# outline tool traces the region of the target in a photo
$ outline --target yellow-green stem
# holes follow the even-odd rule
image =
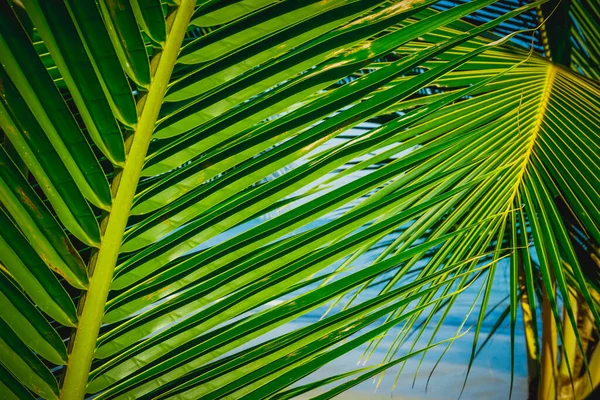
[[[559,367],[559,377],[558,398],[570,399],[574,397],[572,380],[574,383],[579,374],[578,370],[574,368],[577,354],[579,349],[575,330],[568,317],[566,307],[563,307],[562,336],[562,358]],[[569,302],[575,316],[578,314],[578,301],[582,300],[569,292]]]
[[[550,400],[556,398],[556,378],[557,350],[557,329],[548,295],[544,292],[542,304],[542,338],[541,361],[541,370],[539,383],[538,400]]]
[[[196,3],[196,0],[182,0],[178,9],[154,76],[152,80],[127,159],[101,244],[97,255],[97,259],[75,336],[60,397],[65,400],[77,400],[84,398],[91,364],[93,359],[98,335],[113,274],[137,185],[158,115],[177,56]]]
[[[538,390],[538,370],[539,366],[538,357],[536,329],[534,322],[535,315],[530,305],[528,295],[524,286],[525,284],[525,278],[524,273],[521,268],[519,271],[519,282],[522,288],[523,294],[521,298],[521,308],[523,316],[523,322],[524,328],[527,366],[528,378],[528,394],[527,398],[532,400],[537,397],[536,394]]]

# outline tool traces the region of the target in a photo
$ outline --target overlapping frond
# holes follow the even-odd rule
[[[600,79],[600,49],[598,45],[600,38],[600,29],[598,26],[598,20],[600,17],[600,8],[597,2],[591,1],[573,1],[569,9],[569,14],[572,20],[571,33],[571,67],[575,70],[596,81]]]
[[[600,89],[593,71],[593,29],[580,14],[585,2],[572,2],[574,44],[572,72],[523,47],[534,32],[533,10],[544,3],[483,0],[454,3],[430,0],[238,1],[52,1],[1,1],[0,6],[0,126],[5,137],[0,153],[0,310],[0,386],[14,398],[59,398],[59,375],[67,371],[64,396],[85,391],[96,398],[290,398],[329,384],[335,386],[319,398],[328,398],[438,345],[449,346],[464,333],[469,314],[476,313],[471,362],[483,344],[482,325],[491,307],[492,282],[499,271],[510,271],[510,299],[504,313],[514,334],[520,300],[536,310],[536,292],[545,292],[557,324],[577,325],[570,294],[576,293],[590,308],[597,326],[598,282],[581,264],[572,226],[588,242],[600,242],[600,135]],[[293,388],[289,387],[350,350],[366,345],[365,360],[391,332],[397,336],[380,364]],[[441,339],[435,335],[463,292],[470,288],[479,293],[456,336]],[[280,335],[298,316],[330,307],[323,319]],[[88,371],[71,372],[84,338],[90,339]]]

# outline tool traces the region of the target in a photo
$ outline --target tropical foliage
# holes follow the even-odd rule
[[[469,368],[488,339],[481,330],[493,306],[492,285],[500,274],[509,274],[509,298],[490,335],[505,322],[511,329],[511,360],[527,357],[531,398],[585,398],[600,381],[599,313],[600,173],[600,6],[596,0],[531,1],[337,0],[324,1],[226,0],[0,0],[0,202],[0,392],[5,398],[122,399],[284,399],[318,391],[318,398],[327,399],[433,348],[470,338],[473,349]],[[353,349],[364,348],[366,360],[385,335],[397,335],[383,360],[333,376],[315,378],[314,372]],[[436,334],[460,297],[474,287],[478,293],[456,334],[445,338]],[[326,310],[321,320],[287,331],[290,322],[314,310]],[[516,354],[514,340],[523,319],[528,354]]]

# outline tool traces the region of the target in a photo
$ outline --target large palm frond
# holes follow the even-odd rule
[[[550,360],[544,346],[559,348],[543,331],[557,325],[568,379],[595,372],[600,354],[580,331],[579,310],[586,306],[595,333],[599,325],[597,272],[586,264],[586,256],[596,257],[600,240],[600,134],[600,86],[598,80],[595,1],[560,3],[481,0],[454,2],[428,0],[236,1],[84,1],[0,0],[0,125],[5,139],[0,150],[0,302],[0,385],[9,398],[162,398],[291,398],[328,385],[321,398],[329,398],[438,345],[449,346],[466,333],[469,314],[477,313],[470,366],[486,339],[481,328],[491,307],[492,284],[502,270],[510,273],[509,304],[502,316],[510,321],[512,365],[518,310],[529,312],[528,349],[536,370],[556,375],[557,353]],[[383,360],[374,365],[295,385],[331,361],[364,345],[366,360],[385,335],[396,335]],[[456,335],[441,339],[437,333],[463,292],[474,289],[479,293]],[[568,7],[568,41],[544,22],[556,7]],[[327,310],[319,321],[292,330],[289,323],[314,310]],[[583,365],[569,364],[571,351],[582,354]],[[586,382],[577,394],[584,396],[595,386]],[[539,311],[543,329],[536,326]]]

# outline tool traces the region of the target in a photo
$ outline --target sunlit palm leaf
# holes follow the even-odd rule
[[[438,345],[461,339],[473,313],[473,348],[469,369],[484,340],[482,326],[491,307],[492,284],[500,270],[510,269],[510,297],[502,318],[509,316],[513,341],[520,299],[536,310],[536,293],[545,293],[557,326],[572,325],[576,344],[583,350],[585,339],[578,334],[573,292],[588,305],[598,327],[596,280],[582,265],[572,227],[589,243],[600,242],[600,136],[600,99],[594,39],[599,33],[585,10],[596,13],[595,2],[571,2],[572,70],[554,64],[534,51],[551,48],[532,30],[539,22],[531,16],[543,2],[476,0],[467,2],[358,0],[310,1],[147,1],[49,2],[1,0],[0,16],[1,104],[0,123],[5,139],[0,153],[1,233],[0,303],[1,385],[11,397],[78,398],[87,392],[99,398],[289,398],[353,376],[320,397],[328,398]],[[291,385],[348,352],[366,344],[365,361],[391,329],[396,337],[380,364],[290,389]],[[455,335],[440,340],[436,335],[462,293],[469,288],[479,292]],[[322,306],[330,309],[323,319],[282,335],[274,330]],[[77,324],[67,350],[62,341]],[[565,206],[575,221],[565,221]],[[58,374],[66,376],[60,389]],[[375,128],[358,130],[370,122]]]

